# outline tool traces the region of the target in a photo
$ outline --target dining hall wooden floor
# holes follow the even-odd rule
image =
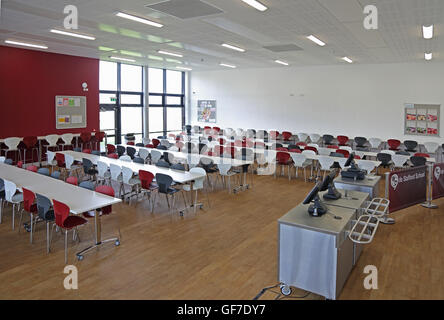
[[[64,242],[60,233],[54,234],[51,254],[46,254],[46,233],[44,224],[38,225],[33,246],[29,242],[29,233],[11,229],[11,206],[5,208],[0,229],[0,299],[253,299],[263,288],[277,283],[277,219],[301,202],[313,185],[300,178],[290,181],[285,177],[255,176],[253,187],[245,192],[230,194],[220,188],[210,193],[211,209],[206,204],[204,210],[190,211],[181,218],[177,212],[171,214],[167,212],[165,198],[159,197],[154,214],[149,211],[147,201],[141,201],[136,205],[121,204],[114,206],[113,214],[102,219],[102,237],[107,238],[116,235],[120,224],[121,244],[118,248],[111,244],[86,254],[83,261],[77,261],[75,254],[93,241],[93,220],[80,230],[81,244],[69,241],[69,263],[77,266],[79,273],[79,290],[65,290],[63,285],[64,277]],[[373,242],[367,246],[345,285],[339,299],[444,299],[444,238],[442,234],[444,227],[444,200],[438,200],[441,209],[430,210],[417,206],[392,214],[396,219],[396,225],[381,225]],[[367,290],[363,288],[364,267],[369,264],[377,266],[379,278],[377,290]],[[320,299],[317,295],[311,294],[307,299]],[[178,204],[182,206],[182,198],[178,197]],[[206,198],[199,194],[200,201]],[[272,299],[274,295],[263,296]],[[379,190],[384,190],[382,182]]]

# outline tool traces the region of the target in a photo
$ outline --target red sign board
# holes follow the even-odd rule
[[[442,163],[440,164],[435,164],[433,168],[432,189],[432,197],[433,199],[437,199],[443,197],[444,197],[444,164]]]
[[[390,205],[389,206],[389,212],[397,211],[426,201],[427,187],[427,180],[426,175],[427,167],[425,166],[403,170],[390,172],[388,184]]]

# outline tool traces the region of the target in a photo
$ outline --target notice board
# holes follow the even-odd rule
[[[56,96],[55,99],[56,129],[87,128],[86,96],[84,96]]]
[[[408,103],[410,104],[405,104],[405,113],[404,117],[405,121],[405,135],[416,135],[438,137],[440,136],[440,105],[420,104],[412,104]]]
[[[201,122],[216,123],[217,117],[216,119],[217,113],[216,100],[198,100],[198,106],[197,104],[198,114],[198,122]]]

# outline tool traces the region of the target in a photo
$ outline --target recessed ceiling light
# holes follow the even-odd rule
[[[434,26],[432,25],[428,26],[423,26],[423,35],[424,39],[432,39],[433,37]]]
[[[320,46],[325,46],[325,43],[313,35],[309,35],[311,36],[307,36],[307,40],[308,39],[314,42]]]
[[[160,28],[164,26],[161,24],[147,19],[121,12],[117,12],[116,15],[117,16],[127,19],[142,23],[156,27]]]
[[[50,32],[58,34],[65,35],[69,36],[76,37],[89,40],[93,40],[97,39],[95,37],[82,34],[70,32],[60,30],[56,29],[51,29]]]
[[[228,64],[222,63],[220,63],[220,66],[222,66],[230,68],[236,68],[236,66]]]
[[[232,45],[224,43],[223,42],[222,46],[227,48],[241,52],[245,52],[245,49]]]
[[[273,62],[283,65],[287,66],[290,64],[288,63],[280,60],[276,60]]]
[[[251,6],[260,11],[264,11],[268,9],[267,7],[258,1],[256,0],[242,0],[242,1]]]
[[[190,68],[185,67],[177,66],[176,69],[187,71],[192,71],[192,69]]]
[[[433,54],[431,53],[425,53],[425,60],[429,61],[432,60],[433,56]]]
[[[130,62],[135,62],[135,60],[134,59],[122,58],[123,57],[110,56],[109,58],[111,59],[123,61]]]
[[[158,50],[157,52],[161,54],[173,56],[178,57],[183,57],[183,55],[181,54],[169,52],[168,51]]]
[[[5,43],[14,45],[30,47],[44,49],[48,49],[48,47],[44,45],[40,45],[28,43],[22,42],[21,41],[5,40]]]
[[[344,57],[341,59],[349,63],[353,63],[353,62],[350,58],[346,57]]]

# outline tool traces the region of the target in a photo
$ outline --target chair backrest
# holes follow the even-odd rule
[[[314,143],[310,143],[306,145],[309,147],[312,147],[318,149],[319,147],[319,145]]]
[[[139,157],[143,159],[146,163],[146,161],[148,158],[150,153],[148,149],[144,148],[140,148],[139,151]]]
[[[71,176],[67,178],[66,181],[67,183],[77,186],[78,184],[78,179],[76,178],[77,177]]]
[[[283,133],[282,131],[282,137],[283,139],[288,141],[289,140],[291,139],[292,135],[292,133],[288,131],[284,131]]]
[[[97,165],[98,177],[104,178],[105,174],[108,170],[108,164],[104,162],[100,161],[97,161]]]
[[[175,158],[173,154],[168,152],[164,152],[163,157],[164,155],[164,160],[170,164],[171,166],[174,162],[174,160]]]
[[[71,133],[66,133],[61,135],[61,138],[64,143],[64,144],[68,145],[72,144],[73,136],[73,134]]]
[[[122,172],[122,168],[120,166],[111,163],[110,166],[111,179],[115,181],[117,181]]]
[[[194,179],[193,188],[194,190],[198,190],[203,189],[204,185],[204,182],[206,178],[206,171],[202,168],[197,168],[199,167],[190,169],[190,173],[202,175],[202,177]]]
[[[154,149],[152,150],[151,151],[151,159],[153,163],[157,163],[160,159],[162,157],[162,153],[159,151]]]
[[[170,145],[170,144],[169,140],[165,139],[162,139],[160,142],[161,145],[167,147],[167,149]]]
[[[324,156],[329,156],[333,151],[332,149],[328,148],[318,148],[318,154]]]
[[[415,153],[414,156],[417,156],[426,158],[426,159],[430,157],[429,154],[425,153]]]
[[[134,163],[145,164],[145,161],[141,158],[139,157],[135,157],[133,160]]]
[[[65,165],[65,155],[61,153],[56,153],[55,156],[56,156],[57,166],[60,167],[64,167]]]
[[[37,171],[37,173],[47,176],[50,176],[50,172],[48,168],[39,168]]]
[[[434,153],[438,150],[439,146],[439,144],[435,142],[425,142],[424,145],[425,148],[428,153]]]
[[[126,153],[126,148],[124,146],[118,145],[116,147],[117,155],[118,153],[119,157],[123,155],[124,155],[125,151]]]
[[[102,186],[97,186],[95,189],[96,192],[112,197],[116,196],[115,195],[115,192],[113,188],[111,186],[101,185]],[[100,209],[102,215],[106,215],[111,213],[112,211],[112,205],[110,205]]]
[[[288,164],[288,162],[290,158],[290,154],[286,152],[277,152],[276,157],[277,160],[279,164]]]
[[[297,142],[296,145],[298,146],[302,146],[303,147],[307,146],[307,143],[305,142],[299,141],[301,142]]]
[[[133,159],[137,151],[136,150],[134,147],[127,147],[126,150],[127,155],[131,157],[131,159]]]
[[[5,197],[6,201],[11,202],[12,200],[12,198],[15,194],[17,190],[16,184],[10,181],[6,180],[4,180],[5,193]]]
[[[88,174],[88,172],[92,167],[93,169],[93,165],[92,161],[86,158],[82,158],[82,165],[84,169],[84,173],[87,174]]]
[[[56,146],[59,139],[60,138],[59,135],[53,134],[51,135],[47,135],[45,138],[45,140],[48,142],[48,146],[53,147],[55,147]]]
[[[160,160],[156,163],[156,166],[166,168],[170,168],[170,164],[166,161],[162,159]]]
[[[94,183],[90,181],[82,181],[79,185],[79,187],[89,190],[93,191],[95,186],[94,187]]]
[[[411,152],[415,152],[418,145],[418,143],[417,141],[409,140],[405,140],[403,143],[405,147],[406,150]]]
[[[122,155],[124,156],[120,156],[119,160],[126,161],[126,162],[130,162],[132,161],[131,157],[127,155]]]
[[[38,194],[36,194],[36,198],[38,215],[41,219],[46,220],[52,220],[54,216],[49,216],[48,214],[52,207],[52,205],[50,199],[42,195]]]
[[[228,163],[218,163],[217,165],[220,175],[226,176],[231,169],[232,167],[232,165]]]
[[[324,134],[322,138],[325,145],[326,144],[332,144],[330,143],[334,140],[334,136],[333,136],[329,134],[325,134],[325,136]]]
[[[381,146],[382,140],[378,138],[371,138],[370,137],[369,142],[372,148],[379,148],[380,144]]]
[[[115,146],[111,144],[107,144],[106,146],[107,152],[107,154],[111,154],[116,152],[116,148]]]
[[[318,159],[318,161],[320,165],[322,170],[329,170],[334,163],[336,161],[332,158],[327,156],[320,156]]]
[[[392,155],[392,160],[396,168],[397,167],[403,167],[409,158],[409,156],[396,154],[394,155]]]
[[[200,157],[196,154],[188,154],[187,157],[187,163],[189,167],[190,168],[194,167],[198,165],[200,161]]]
[[[151,143],[151,139],[149,138],[142,138],[142,142],[145,146],[146,145]]]
[[[60,179],[61,173],[60,171],[54,171],[51,173],[51,177],[55,179]]]
[[[110,153],[112,154],[108,154],[107,157],[110,158],[114,159],[118,159],[119,157],[117,153]]]
[[[65,156],[65,165],[67,169],[71,169],[72,164],[73,166],[74,161],[74,157],[68,154],[63,155]]]
[[[105,136],[105,132],[99,131],[98,131],[94,133],[94,137],[96,141],[101,142],[102,142]]]
[[[309,135],[310,139],[312,143],[317,143],[321,138],[322,137],[318,134],[314,133],[310,134]]]
[[[57,226],[64,228],[64,222],[67,218],[68,217],[70,212],[70,208],[65,204],[56,200],[53,200],[53,205],[55,217],[55,222]]]
[[[37,136],[27,136],[23,138],[23,142],[25,145],[27,149],[29,149],[35,147],[37,144],[38,140]]]
[[[400,146],[401,142],[400,140],[394,139],[391,139],[387,140],[387,142],[388,146],[389,144],[390,149],[396,149]]]
[[[154,179],[154,174],[148,171],[143,170],[139,170],[139,180],[141,181],[141,185],[143,189],[149,190],[151,184]]]
[[[31,207],[35,200],[36,196],[33,192],[25,188],[22,188],[23,194],[23,204],[24,210],[28,212],[28,213],[31,212]]]
[[[172,177],[168,175],[159,173],[158,172],[155,176],[158,187],[159,187],[158,192],[166,194],[171,185],[173,181]]]
[[[356,160],[356,163],[360,169],[365,170],[367,171],[367,175],[368,174],[376,168],[376,166],[374,162],[373,161],[365,160]]]
[[[301,142],[305,142],[308,139],[309,135],[305,133],[298,133],[297,136],[298,136],[298,140]]]
[[[152,143],[155,149],[160,143],[160,140],[158,139],[152,139]]]
[[[355,137],[354,140],[358,148],[359,147],[365,147],[365,145],[367,142],[367,138],[363,137]]]
[[[317,151],[317,148],[309,146],[306,146],[304,149],[304,151],[313,151],[316,155]]]
[[[131,179],[132,179],[134,174],[133,170],[127,167],[123,166],[122,167],[122,181],[126,184],[128,184],[130,180]]]
[[[337,149],[336,152],[337,153],[343,154],[345,158],[348,158],[350,154],[351,153],[347,150],[341,149]]]
[[[290,155],[293,161],[295,166],[298,167],[302,166],[307,159],[306,155],[302,153],[300,154],[295,153],[291,153]]]
[[[26,170],[34,172],[37,172],[38,171],[38,167],[34,165],[31,165],[27,167]]]
[[[410,159],[411,162],[414,167],[425,166],[427,159],[425,157],[417,156],[412,156]]]
[[[382,162],[383,165],[387,165],[391,160],[392,159],[392,155],[388,153],[382,153],[382,152],[377,154],[377,160]]]
[[[10,137],[5,139],[4,138],[4,143],[8,148],[8,150],[17,150],[18,145],[19,145],[22,140],[21,138],[15,137]]]
[[[340,145],[344,145],[349,141],[349,137],[343,135],[339,135],[338,137],[337,135],[337,139]]]
[[[158,145],[156,148],[156,149],[161,150],[168,150],[168,148],[167,147],[162,145]]]
[[[183,164],[179,163],[175,164],[170,167],[170,169],[182,171],[185,171],[185,166]]]
[[[90,141],[92,136],[91,133],[92,132],[84,132],[80,133],[80,138],[84,144],[85,143],[86,143]]]
[[[313,156],[316,155],[316,152],[313,150],[303,150],[302,153],[303,154],[306,156],[308,155],[312,156],[311,155]]]

